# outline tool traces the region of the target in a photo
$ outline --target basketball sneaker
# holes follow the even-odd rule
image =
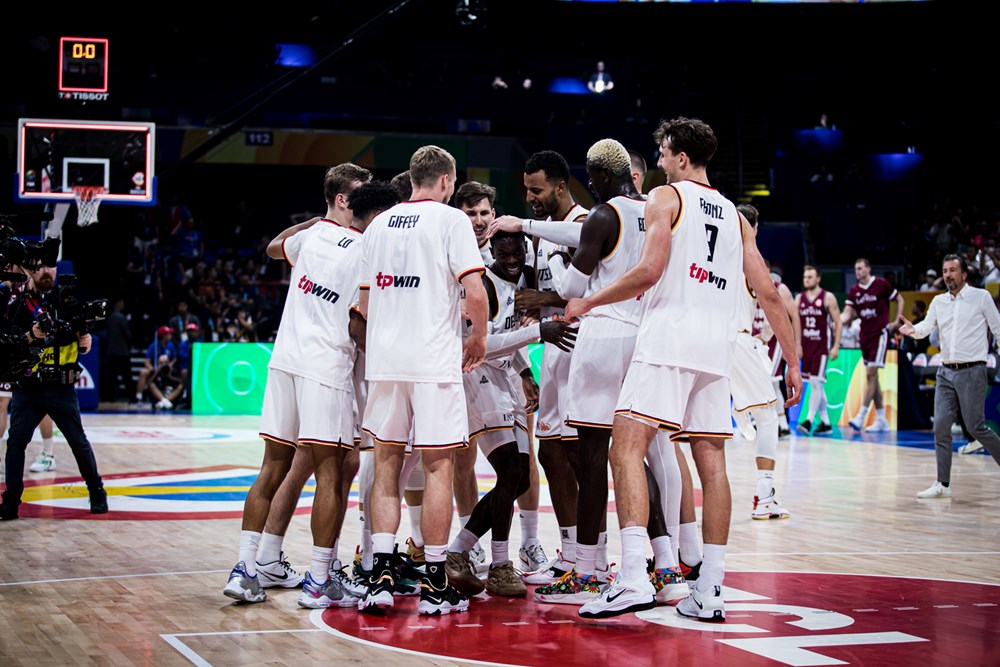
[[[419,591],[420,580],[424,577],[424,573],[423,569],[411,565],[409,561],[400,554],[398,550],[398,545],[394,545],[394,550],[390,562],[393,571],[395,584],[393,594],[405,596],[417,595]]]
[[[797,431],[805,435],[811,435],[812,428],[812,424],[809,420],[805,420],[798,423],[796,427]]]
[[[815,427],[814,435],[832,433],[833,429],[831,424],[825,422],[821,422]]]
[[[700,569],[702,562],[700,561],[692,566],[687,565],[684,561],[679,560],[679,565],[682,574],[689,585],[693,585],[700,577]]]
[[[353,578],[346,572],[347,567],[343,565],[339,559],[332,562],[329,574],[330,577],[336,579],[342,588],[351,596],[358,598],[364,594],[366,587],[363,582]]]
[[[302,589],[298,601],[299,607],[314,609],[320,609],[334,607],[357,607],[359,597],[348,594],[334,577],[329,576],[325,582],[318,583],[312,578],[311,573],[307,571],[303,580]]]
[[[391,573],[387,568],[374,580],[369,582],[367,589],[357,601],[358,611],[365,613],[381,615],[393,607],[393,591],[395,583]]]
[[[478,594],[485,590],[485,585],[477,575],[473,565],[470,560],[469,551],[459,553],[449,551],[446,557],[445,570],[449,583],[456,589],[464,595],[473,596]]]
[[[29,471],[35,473],[47,472],[56,469],[56,463],[53,455],[49,455],[44,453],[40,453],[34,462],[29,466]]]
[[[701,592],[696,585],[691,587],[690,595],[678,603],[676,609],[680,615],[705,621],[713,621],[717,622],[725,620],[725,609],[721,586],[712,586],[710,591]]]
[[[581,576],[574,569],[552,584],[540,586],[534,590],[535,601],[549,603],[582,605],[601,596],[602,584],[596,575]]]
[[[245,562],[241,561],[231,570],[228,582],[224,589],[223,594],[238,601],[251,603],[262,602],[266,599],[266,595],[258,579],[257,575],[251,576],[246,573]]]
[[[443,615],[455,612],[467,611],[469,607],[469,598],[457,591],[453,586],[448,584],[442,589],[435,588],[425,577],[421,583],[420,600],[418,604],[418,614],[425,615]]]
[[[950,498],[952,494],[951,495],[950,487],[946,486],[939,482],[935,482],[932,486],[916,494],[918,498]]]
[[[980,442],[973,440],[966,444],[959,447],[957,451],[961,454],[972,454],[980,451],[984,449],[984,447]]]
[[[878,417],[874,423],[868,430],[871,432],[875,432],[882,433],[890,431],[890,426],[887,420],[883,417]]]
[[[295,588],[303,583],[303,577],[291,567],[284,552],[282,550],[278,560],[267,563],[255,562],[262,589],[275,587],[288,588]]]
[[[666,568],[653,569],[649,576],[655,590],[655,601],[660,604],[676,604],[690,594],[690,588],[679,568],[675,570]]]
[[[474,567],[475,575],[480,576],[486,573],[489,567],[489,563],[487,561],[487,556],[484,550],[480,544],[477,541],[469,551],[469,557],[470,561]]]
[[[780,425],[778,432],[779,438],[782,438],[790,436],[791,432],[790,428],[786,425]]]
[[[777,520],[790,518],[790,513],[779,505],[773,494],[763,499],[754,496],[754,502],[751,514],[753,520]]]
[[[89,492],[90,514],[103,514],[108,513],[109,509],[106,490],[102,486],[101,488],[90,490]]]
[[[581,607],[578,613],[582,618],[601,619],[651,609],[656,605],[656,592],[654,586],[649,580],[633,583],[623,581],[620,577],[616,577],[614,581],[603,589],[595,598],[589,601]]]
[[[560,551],[557,550],[557,557],[551,560],[547,569],[531,573],[524,573],[521,578],[526,584],[533,585],[545,585],[554,583],[573,569],[574,563],[564,560]]]
[[[849,420],[849,425],[855,430],[859,432],[863,430],[863,417],[857,417]]]
[[[527,588],[516,572],[511,561],[507,561],[489,568],[486,584],[486,589],[491,595],[505,597],[525,597],[527,593]]]
[[[525,573],[533,573],[542,571],[549,568],[550,560],[546,555],[541,544],[537,542],[532,542],[526,546],[522,546],[519,550],[519,559],[521,567],[521,571]]]
[[[412,566],[421,567],[425,565],[425,559],[424,548],[422,545],[418,547],[413,541],[412,537],[408,537],[406,541],[407,546],[406,553],[406,558]]]

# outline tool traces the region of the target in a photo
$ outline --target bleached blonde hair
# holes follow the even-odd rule
[[[613,139],[604,139],[593,144],[587,152],[586,161],[587,169],[596,168],[606,169],[615,176],[630,178],[631,166],[631,158],[628,151],[623,144]]]

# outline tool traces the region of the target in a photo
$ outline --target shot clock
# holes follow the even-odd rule
[[[59,96],[64,99],[70,99],[84,101],[102,101],[108,99],[108,38],[61,37],[60,44]]]

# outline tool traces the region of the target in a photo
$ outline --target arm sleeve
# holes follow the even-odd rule
[[[568,224],[564,221],[544,221],[524,220],[522,224],[522,230],[527,234],[538,237],[559,245],[575,248],[579,245],[582,225],[576,224]]]
[[[583,296],[589,283],[590,277],[584,274],[571,264],[568,268],[565,265],[563,257],[559,256],[553,256],[548,263],[552,274],[553,283],[560,297],[564,299],[569,299]]]
[[[512,360],[512,368],[520,375],[525,370],[531,367],[527,352],[523,347],[514,353]]]
[[[503,334],[488,334],[486,343],[487,349],[486,357],[490,359],[505,356],[540,338],[540,324],[536,324]]]

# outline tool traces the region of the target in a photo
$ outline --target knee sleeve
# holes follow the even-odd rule
[[[755,441],[755,456],[775,460],[778,438],[778,420],[773,410],[769,408],[755,409],[751,411],[756,422],[757,430],[757,437]]]

